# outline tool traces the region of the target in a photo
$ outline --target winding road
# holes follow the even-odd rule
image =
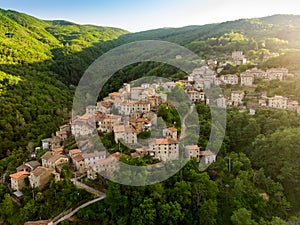
[[[105,193],[99,191],[91,187],[84,184],[85,183],[80,182],[76,179],[71,179],[71,180],[74,184],[75,185],[80,188],[84,189],[88,192],[100,197],[97,198],[92,200],[85,203],[80,206],[79,206],[73,210],[69,213],[65,215],[60,218],[59,218],[55,221],[53,221],[53,225],[56,225],[63,221],[68,219],[74,215],[81,209],[86,207],[94,203],[104,199],[106,197]]]

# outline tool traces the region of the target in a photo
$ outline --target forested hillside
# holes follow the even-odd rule
[[[63,21],[43,21],[27,15],[12,11],[0,10],[0,107],[0,157],[3,158],[10,152],[19,149],[24,152],[28,149],[28,154],[34,147],[39,145],[39,141],[43,138],[50,136],[57,128],[61,124],[69,119],[72,100],[72,93],[75,87],[70,84],[76,85],[85,68],[96,58],[109,48],[102,49],[100,46],[102,42],[117,38],[118,36],[127,32],[123,30],[115,28],[91,26],[82,26]]]

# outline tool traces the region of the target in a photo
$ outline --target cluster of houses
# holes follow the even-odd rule
[[[288,69],[284,68],[272,68],[265,71],[260,69],[254,68],[253,68],[241,73],[239,78],[237,75],[231,74],[224,75],[220,76],[219,80],[220,84],[226,84],[235,85],[239,84],[242,86],[252,86],[255,80],[256,79],[269,80],[267,81],[274,80],[279,80],[281,81],[285,79],[288,75]]]
[[[109,155],[104,151],[85,152],[80,149],[73,149],[66,152],[64,148],[65,141],[72,136],[80,136],[91,135],[95,128],[95,122],[98,131],[102,133],[113,133],[115,142],[117,143],[121,142],[133,148],[132,157],[147,155],[162,161],[175,160],[179,158],[179,148],[178,133],[176,127],[166,127],[162,130],[160,138],[156,138],[149,140],[148,145],[140,147],[138,144],[138,134],[146,131],[150,131],[152,126],[157,126],[157,109],[163,103],[167,103],[167,94],[163,91],[170,91],[176,87],[176,82],[167,82],[156,84],[143,84],[138,87],[133,87],[129,84],[125,84],[119,91],[111,93],[95,106],[88,106],[84,115],[76,117],[70,124],[66,124],[60,127],[55,136],[42,140],[42,148],[48,150],[41,158],[41,163],[37,161],[30,161],[18,167],[16,173],[10,175],[11,181],[11,187],[15,192],[16,195],[21,195],[21,189],[25,186],[42,189],[51,179],[60,180],[60,174],[64,165],[72,165],[75,171],[81,174],[86,174],[91,179],[95,179],[99,173],[104,172],[111,175],[118,167],[118,162],[122,154],[119,152]],[[185,146],[185,153],[191,158],[197,158],[198,161],[202,160],[208,164],[216,160],[216,154],[211,151],[202,151],[197,145]],[[204,92],[202,98],[204,101]]]
[[[180,81],[183,85],[187,94],[193,102],[197,102],[202,101],[207,103],[205,104],[209,104],[209,100],[205,94],[204,89],[207,89],[215,85],[227,84],[228,85],[253,86],[255,79],[266,80],[266,81],[277,80],[281,81],[285,79],[289,76],[292,76],[286,68],[272,68],[265,71],[257,68],[253,68],[241,73],[239,76],[235,74],[228,74],[217,77],[217,73],[213,70],[211,66],[203,66],[203,67],[195,69],[192,73],[188,75],[188,80],[184,80]],[[273,97],[268,97],[263,93],[260,98],[256,98],[257,103],[257,107],[266,107],[278,109],[285,109],[295,111],[300,115],[300,110],[299,103],[293,99],[288,98],[283,96],[276,95]],[[220,96],[216,101],[218,107],[224,108],[228,106],[241,106],[244,104],[243,100],[247,97],[251,98],[249,93],[246,97],[246,92],[237,90],[238,91],[231,91],[230,96]],[[241,64],[244,58],[241,52],[233,52],[233,58],[241,60]],[[256,111],[251,108],[250,106],[250,111]]]
[[[167,96],[166,92],[173,90],[176,86],[176,82],[161,82],[152,84],[144,83],[139,86],[133,87],[129,84],[125,83],[119,91],[111,93],[105,98],[94,106],[87,106],[85,114],[76,118],[73,122],[72,127],[72,132],[75,136],[88,135],[92,135],[93,131],[95,127],[90,126],[92,120],[96,123],[97,130],[102,133],[113,133],[115,142],[117,143],[121,142],[131,147],[134,151],[130,156],[150,156],[161,161],[174,160],[179,159],[179,150],[178,133],[176,127],[166,127],[162,130],[160,138],[150,139],[146,145],[140,146],[138,142],[138,135],[146,131],[151,131],[152,127],[157,125],[157,110],[160,105],[167,102]],[[88,177],[92,179],[96,177],[97,173],[104,171],[110,173],[117,168],[117,162],[121,154],[113,154],[101,161],[89,166],[87,171]],[[216,155],[211,151],[200,151],[199,148],[196,157],[199,161],[204,158],[212,157],[212,159],[203,160],[210,163],[215,160]],[[76,159],[71,160],[76,164]],[[195,153],[189,156],[194,157]],[[204,92],[202,97],[204,101]],[[83,159],[79,155],[78,158]],[[85,170],[84,167],[80,169]],[[77,169],[80,170],[79,166]]]
[[[132,149],[131,157],[150,156],[161,161],[174,160],[178,159],[180,155],[178,133],[176,127],[165,127],[161,133],[161,137],[150,139],[146,145],[140,145],[138,141],[138,135],[144,132],[149,131],[158,124],[157,112],[160,105],[168,101],[167,92],[172,90],[178,85],[174,82],[159,82],[151,84],[146,83],[136,86],[125,83],[119,91],[111,93],[105,98],[94,105],[87,106],[85,114],[74,118],[70,124],[66,124],[60,127],[55,136],[42,140],[42,149],[49,149],[41,158],[41,163],[37,161],[31,161],[19,166],[16,173],[10,175],[11,181],[11,188],[18,193],[23,187],[28,185],[32,188],[43,188],[51,179],[60,180],[60,175],[63,165],[72,164],[74,169],[81,174],[86,174],[91,179],[95,179],[99,173],[104,172],[111,175],[118,167],[118,162],[122,154],[119,152],[109,155],[104,151],[87,152],[82,149],[72,149],[66,153],[64,149],[64,143],[71,136],[85,136],[92,135],[96,128],[101,133],[113,133],[115,143],[123,142]],[[187,80],[180,80],[185,92],[193,102],[210,102],[203,90],[208,89],[215,85],[224,84],[247,86],[252,86],[255,79],[284,80],[288,74],[288,70],[284,68],[275,68],[265,71],[255,68],[242,72],[240,76],[229,74],[218,77],[216,72],[210,68],[216,64],[211,60],[210,65],[197,68],[188,76]],[[262,95],[258,102],[260,107],[281,108],[300,112],[298,101],[292,101],[285,97],[276,95],[272,97]],[[203,150],[197,145],[185,146],[184,152],[190,158],[194,158],[208,165],[216,160],[216,154],[210,150]],[[242,91],[232,91],[230,97],[220,96],[216,101],[218,106],[224,108],[228,106],[242,106],[246,94]],[[232,57],[236,64],[243,64],[247,61],[241,52],[233,52]]]

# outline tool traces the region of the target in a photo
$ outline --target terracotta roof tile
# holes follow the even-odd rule
[[[216,154],[211,151],[212,150],[207,150],[205,151],[201,151],[200,154],[202,156],[209,156],[214,155]]]
[[[78,154],[82,152],[81,151],[80,149],[71,149],[73,150],[69,150],[69,154],[72,155]]]
[[[74,156],[73,155],[72,160],[77,162],[84,161],[84,159],[82,155],[80,154],[78,154]]]
[[[198,150],[201,148],[199,146],[195,145],[189,145],[184,147],[188,150]]]
[[[22,172],[18,172],[10,175],[10,176],[12,179],[16,179],[16,180],[21,178],[21,177],[25,175],[29,176],[30,174],[31,173],[24,171],[20,171]]]

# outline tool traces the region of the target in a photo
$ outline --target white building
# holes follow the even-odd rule
[[[250,73],[246,72],[244,72],[240,74],[241,82],[241,86],[252,86],[254,81],[254,75]]]
[[[284,68],[271,68],[266,71],[266,79],[270,80],[274,80],[277,79],[281,81],[288,75],[288,69]]]
[[[102,160],[106,158],[106,151],[95,151],[91,153],[82,153],[82,157],[84,158],[84,162],[85,166],[90,167],[94,166],[99,160]]]
[[[236,85],[239,83],[239,79],[237,75],[227,74],[229,75],[224,75],[220,76],[221,81],[225,83],[225,84]]]
[[[203,163],[208,164],[215,162],[216,160],[216,154],[214,153],[210,150],[205,150],[207,151],[202,151],[200,152],[201,162],[205,162]]]
[[[268,106],[269,107],[273,108],[277,108],[286,109],[287,107],[288,98],[281,96],[276,95],[273,97],[267,98]]]
[[[232,91],[231,94],[231,101],[232,105],[237,106],[243,104],[244,93],[243,91]]]
[[[189,91],[187,91],[187,94],[191,100],[192,101],[194,102],[205,101],[205,92],[201,92],[193,90]]]

